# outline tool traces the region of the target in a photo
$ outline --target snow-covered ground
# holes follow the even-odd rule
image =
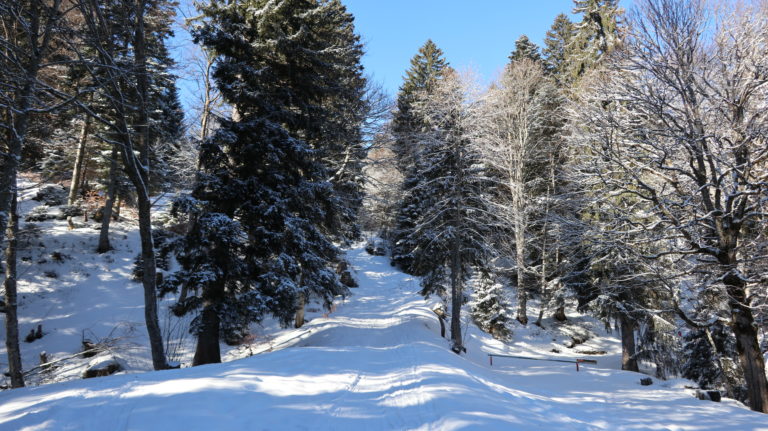
[[[361,286],[326,316],[316,311],[304,328],[279,331],[266,326],[252,344],[228,350],[227,359],[254,355],[222,364],[147,373],[135,373],[147,368],[140,285],[126,280],[136,248],[135,229],[124,223],[114,234],[127,236],[117,251],[101,256],[91,253],[96,234],[54,229],[53,235],[72,258],[62,263],[28,264],[27,274],[58,269],[58,278],[26,277],[22,287],[25,296],[20,312],[23,332],[43,321],[44,338],[22,346],[26,369],[44,347],[52,356],[77,352],[83,333],[95,339],[114,338],[115,350],[128,360],[130,373],[86,380],[78,380],[0,392],[0,430],[406,430],[520,430],[543,429],[570,430],[668,429],[673,430],[768,430],[768,418],[729,400],[719,403],[697,400],[681,381],[656,381],[650,386],[640,386],[641,374],[618,371],[619,344],[587,317],[559,327],[547,321],[544,327],[516,328],[511,344],[497,342],[468,323],[466,356],[450,352],[447,340],[441,338],[433,300],[425,301],[418,293],[418,282],[392,268],[386,258],[370,256],[357,246],[347,253]],[[489,366],[487,353],[520,354],[545,358],[595,358],[599,362],[576,371],[573,364],[501,358]],[[591,339],[572,348],[564,346],[569,334],[586,331]],[[185,358],[192,343],[185,343],[179,355]],[[602,350],[606,355],[584,356]]]

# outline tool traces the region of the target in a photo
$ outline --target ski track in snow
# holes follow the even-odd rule
[[[437,302],[419,297],[417,281],[393,269],[385,257],[368,256],[360,246],[347,252],[361,285],[327,317],[316,317],[302,328],[281,333],[252,357],[221,364],[140,374],[129,374],[0,392],[0,430],[367,430],[657,430],[768,430],[768,416],[752,412],[734,402],[715,403],[696,400],[689,391],[679,388],[674,381],[640,387],[638,374],[591,366],[579,373],[569,364],[507,359],[489,367],[486,353],[522,353],[525,348],[496,342],[471,325],[466,334],[468,354],[459,356],[450,351],[448,341],[439,337],[439,324],[431,309]]]

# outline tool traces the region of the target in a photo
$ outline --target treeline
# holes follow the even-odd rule
[[[154,369],[169,368],[158,319],[157,300],[164,295],[176,295],[175,315],[193,315],[191,331],[198,337],[193,365],[220,362],[219,339],[238,343],[247,333],[248,325],[270,314],[285,324],[302,324],[304,304],[317,299],[329,308],[334,297],[347,291],[335,269],[341,259],[338,245],[360,237],[357,219],[363,196],[364,141],[373,117],[382,113],[384,96],[365,79],[360,61],[363,51],[351,17],[339,0],[213,1],[198,6],[200,14],[187,22],[200,53],[196,61],[201,91],[195,119],[185,118],[178,96],[174,63],[168,52],[177,3],[163,0],[0,0],[0,188],[0,243],[6,244],[4,272],[6,333],[12,387],[24,386],[18,339],[16,271],[18,173],[34,171],[46,182],[71,181],[66,213],[74,218],[98,204],[102,227],[97,253],[109,250],[109,224],[122,205],[135,206],[142,246],[133,274],[144,286],[145,315]],[[186,189],[172,204],[171,219],[153,227],[151,195]]]
[[[368,206],[366,223],[388,241],[393,264],[422,279],[423,294],[439,294],[450,301],[452,346],[457,353],[464,350],[460,322],[461,305],[467,301],[468,281],[472,287],[472,317],[479,325],[499,338],[508,337],[512,320],[528,325],[528,297],[538,297],[541,307],[536,324],[549,312],[558,320],[566,320],[565,305],[572,302],[620,329],[624,369],[637,371],[639,362],[655,364],[658,376],[681,375],[746,402],[753,410],[768,412],[768,387],[763,359],[766,348],[765,217],[768,128],[768,4],[758,1],[718,8],[696,0],[642,0],[626,14],[615,0],[574,0],[577,23],[562,14],[555,19],[541,49],[524,36],[519,38],[500,77],[486,89],[480,89],[474,76],[451,69],[442,51],[430,40],[414,55],[399,92],[394,116],[375,156],[396,161],[373,168],[380,184]],[[516,309],[514,313],[500,284],[514,288]]]
[[[19,225],[17,209],[17,178],[21,170],[37,171],[44,181],[58,181],[69,176],[71,184],[64,212],[72,216],[82,213],[82,207],[101,204],[102,222],[98,252],[110,250],[109,228],[113,210],[118,213],[122,202],[129,202],[137,207],[141,233],[147,325],[152,343],[153,362],[156,368],[166,367],[157,320],[155,262],[150,219],[150,194],[177,181],[182,170],[174,167],[188,145],[184,141],[183,116],[172,70],[174,66],[166,44],[170,36],[175,4],[163,1],[129,1],[99,2],[87,0],[63,1],[4,1],[0,5],[0,134],[0,243],[7,243],[4,272],[6,335],[12,387],[23,386],[16,316],[16,250]]]

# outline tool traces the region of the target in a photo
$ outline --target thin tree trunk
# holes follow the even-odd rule
[[[523,235],[516,235],[516,253],[517,275],[517,300],[518,304],[517,313],[517,319],[522,325],[527,325],[528,321],[527,312],[527,293],[525,287],[525,275],[524,264],[525,260],[524,253],[524,248],[521,237]]]
[[[541,299],[540,309],[538,317],[535,323],[537,326],[542,327],[542,321],[544,312],[550,300],[550,293],[547,288],[547,267],[546,265],[548,249],[547,251],[547,245],[549,205],[549,200],[551,192],[548,184],[546,195],[546,202],[544,214],[545,218],[542,235],[541,260],[542,260],[540,272],[540,291],[542,292]],[[550,168],[552,163],[552,159],[550,154]]]
[[[113,216],[115,221],[119,221],[121,208],[122,202],[122,197],[118,195],[116,201],[115,207],[114,208],[114,212]]]
[[[17,309],[17,258],[16,254],[17,246],[18,225],[17,194],[14,193],[11,205],[10,218],[10,222],[8,226],[8,244],[5,257],[6,259],[6,275],[4,283],[5,294],[6,344],[11,382],[13,388],[24,387],[19,340]]]
[[[156,266],[151,223],[151,203],[149,193],[149,150],[150,142],[149,135],[148,92],[146,63],[144,18],[145,10],[145,0],[136,0],[136,25],[134,43],[134,64],[136,68],[136,73],[139,101],[140,124],[135,127],[139,132],[140,160],[136,159],[131,145],[124,147],[123,153],[124,160],[129,162],[126,166],[133,183],[137,191],[137,201],[143,265],[143,282],[145,302],[145,317],[152,354],[153,365],[156,370],[168,368],[158,318],[157,307]]]
[[[621,314],[619,318],[622,346],[622,370],[639,372],[637,360],[635,356],[636,354],[636,350],[634,330],[634,324],[628,317]]]
[[[542,301],[542,305],[537,318],[536,322],[534,322],[535,325],[543,328],[543,323],[542,323],[544,312],[543,299]]]
[[[204,98],[201,116],[201,125],[200,138],[203,142],[208,136],[208,130],[214,102],[213,91],[214,93],[211,76],[212,75],[211,71],[215,61],[215,56],[206,50],[204,53],[206,62],[203,77],[204,87]]]
[[[68,205],[74,205],[77,198],[84,172],[84,163],[88,137],[90,129],[90,116],[85,115],[78,144],[78,148],[72,176],[68,198]]]
[[[463,204],[463,197],[460,190],[455,190],[456,195],[455,198],[454,218],[453,222],[455,231],[454,232],[451,254],[451,330],[452,350],[458,354],[465,350],[463,344],[461,329],[461,309],[463,301],[463,280],[462,243],[460,231],[463,224],[462,210]],[[464,156],[460,146],[458,148],[457,165],[455,169],[456,178],[455,183],[460,185],[464,183],[462,166],[458,164],[463,162]]]
[[[97,253],[104,253],[112,249],[109,240],[109,232],[112,215],[112,210],[115,199],[116,191],[118,166],[117,161],[118,154],[117,147],[113,146],[111,155],[109,177],[107,196],[102,216],[101,226]]]
[[[152,234],[150,214],[151,203],[148,195],[144,192],[139,192],[138,204],[140,237],[141,241],[141,252],[143,267],[143,273],[142,282],[144,290],[145,310],[145,317],[152,355],[153,365],[156,370],[168,368],[165,356],[157,309],[156,268],[155,255]]]
[[[21,140],[18,138],[19,134],[9,130],[7,134],[8,149],[7,153],[0,152],[0,160],[2,167],[0,174],[0,244],[3,243],[5,234],[12,216],[12,206],[14,205],[17,187],[16,183],[18,167],[21,156]]]
[[[37,76],[41,67],[42,59],[47,53],[51,40],[51,34],[59,16],[60,0],[55,0],[50,4],[45,6],[42,2],[31,5],[23,11],[30,15],[24,23],[26,36],[32,44],[29,48],[29,58],[22,61],[23,81],[20,86],[14,93],[13,106],[5,110],[6,126],[10,126],[6,131],[7,152],[0,151],[0,244],[3,243],[10,216],[9,212],[16,195],[16,183],[18,170],[21,160],[23,143],[26,135],[31,114],[32,102],[35,96],[37,84]]]
[[[768,413],[768,381],[766,377],[764,358],[759,346],[757,327],[752,311],[748,304],[746,284],[744,280],[731,270],[723,279],[729,295],[729,305],[731,310],[732,326],[736,341],[736,349],[746,382],[750,408],[755,411]]]
[[[206,302],[201,313],[201,331],[198,335],[195,355],[193,359],[193,366],[202,365],[212,363],[221,363],[219,336],[220,324],[219,316],[212,303]]]
[[[455,235],[452,248],[451,265],[451,331],[452,349],[455,353],[459,353],[464,350],[461,329],[461,320],[460,318],[463,299],[462,284],[460,239],[458,235]]]

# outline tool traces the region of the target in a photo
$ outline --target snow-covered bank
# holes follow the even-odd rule
[[[767,417],[732,403],[701,402],[675,384],[656,382],[651,386],[638,385],[642,375],[593,366],[577,373],[572,365],[509,359],[489,367],[484,352],[502,347],[471,327],[468,356],[453,355],[439,335],[439,325],[429,306],[418,294],[417,282],[391,268],[386,258],[369,256],[360,247],[349,251],[349,259],[356,270],[361,286],[327,318],[317,317],[298,330],[284,332],[270,342],[274,351],[223,364],[142,374],[123,375],[0,392],[0,429],[100,430],[241,429],[285,430],[359,430],[556,429],[561,430],[606,429],[753,430],[768,429]]]

